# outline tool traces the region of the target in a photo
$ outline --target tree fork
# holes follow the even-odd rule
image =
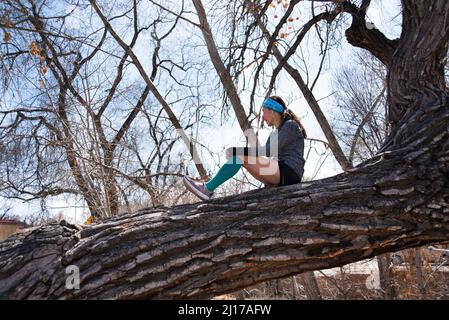
[[[348,42],[352,45],[369,51],[385,65],[388,67],[392,62],[393,55],[396,48],[398,40],[397,39],[393,40],[389,39],[381,32],[373,26],[374,27],[368,27],[366,19],[366,11],[369,4],[364,7],[358,8],[353,4],[346,1],[340,4],[340,9],[345,12],[352,14],[352,23],[345,33]]]

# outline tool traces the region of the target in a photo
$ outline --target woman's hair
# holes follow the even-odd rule
[[[294,114],[292,110],[288,109],[283,99],[277,96],[271,96],[270,98],[281,104],[284,108],[285,109],[283,113],[281,115],[282,119],[282,123],[283,123],[288,120],[292,120],[296,122],[301,130],[304,137],[305,138],[307,138],[307,135],[305,129],[301,123],[299,117],[295,114]]]

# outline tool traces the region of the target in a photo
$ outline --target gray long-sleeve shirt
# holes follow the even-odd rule
[[[299,177],[302,177],[304,170],[304,166],[305,162],[304,157],[304,136],[300,128],[294,120],[287,120],[277,129],[270,134],[264,147],[250,148],[236,148],[237,155],[243,152],[247,155],[260,155],[277,158],[277,160],[283,162],[294,171],[296,172]]]

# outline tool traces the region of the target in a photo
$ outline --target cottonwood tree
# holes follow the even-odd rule
[[[393,40],[386,38],[379,30],[366,27],[365,14],[370,2],[365,0],[358,5],[347,1],[330,1],[341,14],[352,16],[352,23],[345,34],[351,44],[366,49],[384,63],[387,69],[388,119],[392,129],[377,155],[344,173],[330,178],[285,187],[256,190],[235,196],[212,200],[202,204],[146,209],[87,227],[83,227],[62,223],[24,232],[0,243],[0,296],[11,298],[207,298],[266,280],[279,278],[307,271],[333,267],[392,251],[447,240],[449,236],[448,224],[449,204],[449,144],[448,135],[449,105],[444,74],[449,34],[449,4],[446,0],[424,1],[402,0],[402,32],[400,38]],[[74,265],[80,269],[80,287],[78,291],[65,288],[65,267]]]

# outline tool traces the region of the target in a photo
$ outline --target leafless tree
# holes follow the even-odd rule
[[[176,109],[197,98],[192,93],[196,86],[182,79],[182,73],[199,73],[200,67],[180,56],[180,62],[161,54],[161,49],[178,25],[178,19],[168,19],[160,12],[146,20],[138,17],[139,1],[110,10],[109,21],[118,21],[131,39],[124,49],[117,48],[116,40],[109,36],[110,31],[87,10],[88,2],[64,2],[60,7],[45,1],[6,1],[2,6],[2,25],[9,35],[2,49],[2,70],[5,81],[1,89],[5,92],[1,113],[1,139],[6,161],[2,162],[2,189],[3,196],[25,200],[42,199],[63,194],[81,195],[85,199],[92,214],[97,217],[116,215],[122,203],[129,203],[124,190],[134,186],[147,191],[154,205],[160,204],[159,191],[166,189],[167,176],[179,176],[182,165],[161,166],[169,161],[173,146],[178,139],[175,134],[158,136],[173,126],[182,133],[184,129],[168,104],[167,98],[173,99],[172,104]],[[146,36],[152,48],[151,72],[143,83],[133,81],[134,65],[139,69],[139,63],[132,50]],[[145,158],[129,149],[130,132],[139,126],[146,126],[152,138],[146,148],[154,148]],[[161,120],[159,104],[161,100],[170,121]],[[153,83],[167,89],[167,97],[163,98]],[[138,137],[134,151],[144,147],[145,139]],[[201,175],[206,175],[205,170],[197,157],[195,164]],[[192,156],[196,152],[195,146],[184,137]],[[190,117],[186,117],[186,128],[195,126]],[[165,184],[148,183],[160,176]],[[73,29],[71,22],[81,24],[84,19],[86,23]],[[151,100],[150,93],[155,94],[158,101]],[[67,6],[73,6],[73,10],[66,13]],[[198,104],[197,112],[205,108]],[[7,99],[14,94],[16,99]]]
[[[9,219],[9,215],[11,211],[11,206],[6,205],[2,205],[2,208],[0,210],[0,220],[2,220]]]
[[[346,153],[351,165],[355,165],[367,160],[374,156],[381,147],[383,142],[388,134],[388,125],[386,119],[387,92],[386,91],[386,67],[365,53],[361,53],[356,57],[352,66],[345,66],[338,71],[333,83],[334,94],[333,99],[337,111],[334,121],[335,122],[334,129],[345,148]]]

